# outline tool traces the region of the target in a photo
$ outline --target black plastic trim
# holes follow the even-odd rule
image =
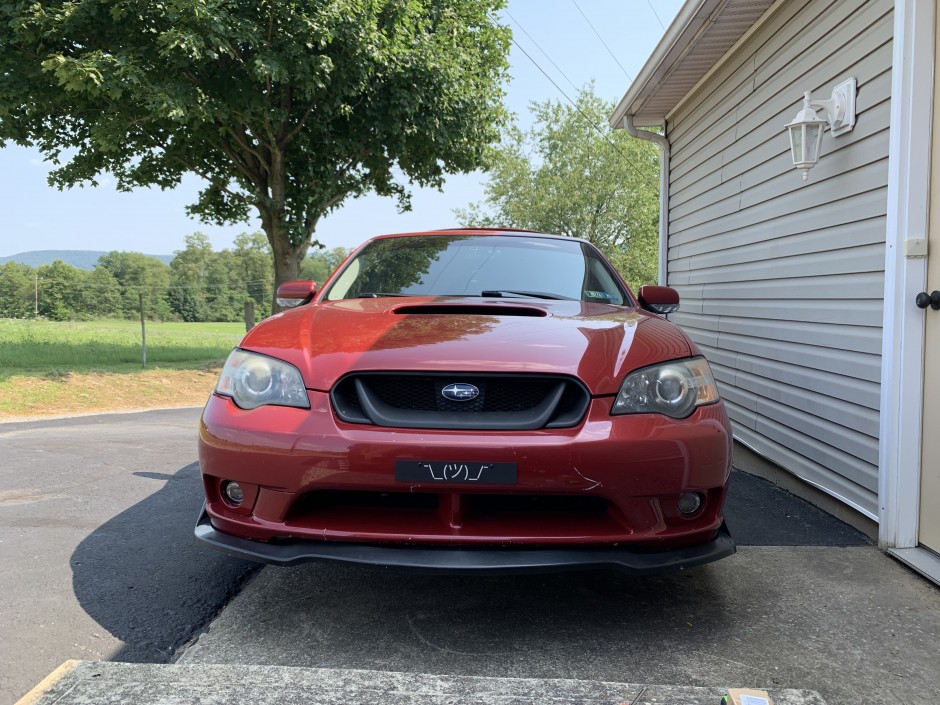
[[[698,545],[656,552],[641,552],[622,547],[579,547],[514,549],[430,547],[409,547],[293,539],[274,542],[252,541],[221,532],[214,528],[204,506],[195,528],[195,537],[197,541],[217,551],[241,558],[274,565],[289,566],[311,561],[336,561],[410,571],[456,573],[531,573],[612,568],[631,574],[654,574],[683,570],[721,559],[736,553],[736,545],[724,523],[714,539]]]
[[[337,392],[339,384],[336,384],[330,393],[330,397],[336,412],[340,419],[348,423],[372,425],[372,421],[364,412],[361,408],[356,408],[348,402],[347,396]]]

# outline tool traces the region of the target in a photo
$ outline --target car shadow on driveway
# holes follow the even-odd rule
[[[171,474],[140,472],[137,476],[166,481],[161,489],[103,524],[80,543],[70,558],[74,593],[82,607],[97,623],[125,644],[112,659],[130,662],[168,662],[178,647],[209,622],[258,569],[258,565],[205,550],[194,542],[193,528],[203,497],[198,464],[192,463]]]

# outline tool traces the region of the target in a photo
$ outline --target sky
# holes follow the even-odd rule
[[[0,150],[0,187],[5,207],[0,232],[0,257],[32,250],[130,250],[153,254],[171,254],[184,248],[184,236],[199,231],[208,235],[215,249],[229,248],[238,232],[261,230],[257,217],[247,223],[224,227],[207,225],[187,217],[184,206],[195,201],[201,180],[190,176],[175,190],[139,189],[129,194],[117,192],[108,176],[99,179],[100,185],[61,191],[47,185],[48,166],[38,151],[10,145]],[[513,44],[510,56],[510,81],[506,88],[506,105],[523,128],[531,124],[528,106],[532,101],[567,100],[560,90],[573,99],[578,89],[594,79],[596,94],[611,102],[619,101],[682,6],[682,0],[510,0],[502,19],[512,28],[514,39],[525,51]],[[485,173],[449,176],[441,193],[433,189],[413,189],[412,211],[399,215],[394,200],[372,195],[349,201],[320,222],[315,236],[328,248],[356,246],[367,238],[384,233],[443,228],[458,225],[453,210],[483,200]]]

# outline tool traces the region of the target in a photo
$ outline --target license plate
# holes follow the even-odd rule
[[[517,463],[499,462],[488,463],[484,462],[416,461],[406,461],[400,460],[395,462],[395,480],[405,482],[437,482],[460,483],[501,484],[515,484],[517,480]]]

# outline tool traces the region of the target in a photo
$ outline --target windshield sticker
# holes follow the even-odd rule
[[[589,298],[599,299],[612,300],[613,296],[609,293],[602,291],[592,291],[584,290],[584,295]]]

